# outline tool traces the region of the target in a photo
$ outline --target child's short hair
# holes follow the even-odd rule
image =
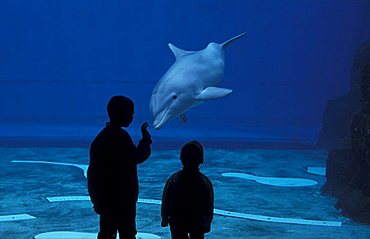
[[[119,95],[117,96],[113,96],[108,103],[107,108],[107,112],[109,117],[111,121],[120,120],[128,115],[132,114],[134,110],[134,102],[130,99],[129,98],[124,96]]]
[[[202,145],[198,142],[198,141],[194,140],[187,143],[181,148],[181,152],[180,159],[184,167],[189,166],[198,166],[204,162],[204,154]]]

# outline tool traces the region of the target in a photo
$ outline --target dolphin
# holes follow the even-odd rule
[[[172,65],[158,82],[153,90],[149,106],[150,112],[154,120],[153,125],[155,129],[159,129],[164,126],[167,122],[179,116],[184,123],[186,122],[185,112],[193,107],[210,100],[222,98],[232,93],[232,89],[220,88],[218,86],[224,75],[224,49],[229,45],[244,35],[243,33],[233,38],[232,38],[221,44],[211,42],[205,49],[198,51],[186,51],[179,48],[170,43],[168,45],[176,59]]]

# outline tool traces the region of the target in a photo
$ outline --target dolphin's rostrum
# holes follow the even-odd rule
[[[221,98],[231,94],[232,90],[218,87],[218,86],[224,75],[224,48],[243,36],[245,32],[221,44],[211,42],[205,49],[198,51],[186,51],[178,48],[170,43],[169,47],[177,59],[159,81],[153,90],[150,102],[150,112],[154,120],[153,125],[155,129],[159,129],[167,122],[179,116],[185,123],[185,112],[192,107],[209,100]]]

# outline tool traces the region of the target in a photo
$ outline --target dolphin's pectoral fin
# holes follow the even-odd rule
[[[181,114],[180,118],[183,124],[184,122],[184,125],[187,121],[187,118],[185,114]]]
[[[179,48],[170,43],[168,45],[171,50],[176,58],[176,59],[190,53],[193,53],[193,51],[186,51]]]
[[[222,98],[232,93],[232,90],[230,89],[214,87],[207,87],[201,92],[197,95],[195,96],[195,100],[202,101],[212,100],[215,99]]]

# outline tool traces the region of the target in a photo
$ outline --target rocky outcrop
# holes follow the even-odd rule
[[[356,221],[364,223],[370,224],[370,63],[363,67],[362,75],[360,77],[361,81],[359,82],[360,88],[360,94],[361,110],[353,115],[349,129],[350,138],[344,135],[338,142],[334,148],[330,150],[327,162],[327,172],[326,170],[327,181],[321,191],[331,194],[338,198],[337,204],[337,208],[341,209],[344,215]],[[370,53],[369,55],[369,63],[370,61]]]
[[[351,74],[351,92],[357,105],[358,104],[359,104],[361,100],[361,88],[362,90],[361,84],[363,72],[364,67],[369,64],[370,64],[370,40],[369,40],[358,48],[352,69]]]
[[[345,138],[351,138],[350,131],[351,123],[353,114],[361,110],[361,88],[360,84],[363,67],[370,63],[370,40],[368,42],[360,46],[357,51],[351,71],[351,89],[348,94],[329,101],[327,104],[323,118],[323,124],[318,141],[318,147],[322,149],[332,149]]]
[[[331,149],[335,147],[342,142],[344,138],[350,138],[350,128],[353,114],[360,109],[359,102],[357,105],[355,102],[355,98],[352,93],[328,101],[326,107],[323,118],[323,124],[318,141],[318,147],[322,149]]]

